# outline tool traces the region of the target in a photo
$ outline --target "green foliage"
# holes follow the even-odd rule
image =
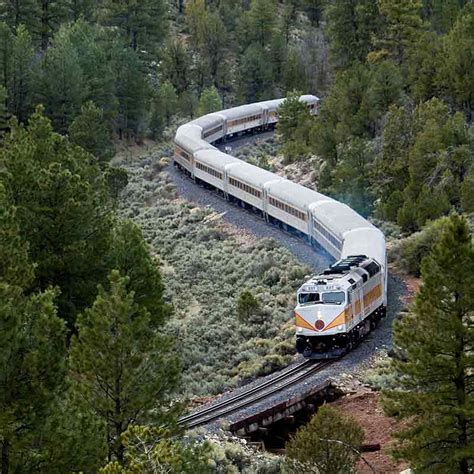
[[[237,300],[237,313],[240,320],[244,322],[247,322],[258,317],[260,310],[260,306],[258,301],[250,291],[244,289],[240,294]]]
[[[40,86],[38,92],[39,101],[44,103],[46,112],[51,118],[56,129],[60,132],[65,133],[72,121],[79,111],[84,97],[84,89],[83,76],[78,54],[71,41],[66,28],[63,28],[55,37],[53,42],[46,52],[44,60],[41,64],[39,75]]]
[[[30,259],[36,264],[33,288],[41,290],[56,286],[61,290],[57,299],[59,315],[69,323],[72,329],[76,313],[91,304],[95,296],[97,284],[105,277],[104,256],[107,250],[111,224],[111,205],[106,184],[97,165],[92,162],[90,155],[78,147],[72,145],[64,138],[53,132],[51,124],[39,108],[25,129],[15,125],[6,139],[0,153],[0,157],[4,170],[3,181],[10,200],[17,210],[17,218],[21,236],[29,242]]]
[[[130,427],[123,435],[124,445],[126,449],[125,464],[123,468],[118,462],[110,463],[99,472],[103,474],[123,474],[141,472],[166,472],[172,474],[203,474],[212,472],[209,460],[211,453],[210,445],[206,442],[200,443],[190,440],[183,441],[170,438],[170,432],[162,428],[156,428],[148,426],[135,426]]]
[[[106,162],[113,156],[114,152],[111,141],[110,132],[104,120],[103,112],[92,102],[88,102],[81,107],[81,112],[73,121],[69,128],[69,137],[73,143],[80,146],[102,162]]]
[[[373,191],[371,187],[371,175],[374,153],[370,143],[359,138],[355,138],[338,147],[338,155],[337,164],[334,168],[331,174],[331,179],[332,185],[330,189],[332,193],[339,197],[342,201],[346,203],[361,214],[366,216],[371,213],[373,200]]]
[[[3,187],[0,183],[0,255],[2,262],[0,273],[0,345],[2,349],[0,356],[0,443],[2,450],[2,470],[20,466],[36,450],[35,435],[47,417],[54,399],[63,384],[65,372],[65,335],[64,324],[57,315],[54,303],[55,293],[51,290],[44,292],[28,293],[33,277],[33,268],[28,259],[28,246],[21,236],[15,209],[9,202]]]
[[[221,99],[217,90],[215,87],[209,87],[211,88],[204,89],[199,100],[198,115],[204,115],[221,109],[222,107]]]
[[[167,30],[168,25],[167,18],[167,5],[165,1],[161,0],[145,0],[138,2],[131,2],[124,0],[115,1],[109,0],[105,0],[101,6],[102,8],[100,19],[102,24],[113,27],[119,32],[120,38],[123,46],[130,48],[135,52],[145,53],[152,52],[158,48],[160,43],[164,40]]]
[[[131,424],[152,420],[158,423],[173,423],[177,414],[176,408],[166,408],[172,394],[179,382],[180,365],[172,349],[171,338],[158,333],[153,329],[149,311],[135,301],[135,293],[128,290],[129,278],[120,276],[119,271],[113,271],[110,275],[110,287],[109,292],[99,286],[99,293],[92,307],[78,317],[77,328],[78,335],[74,336],[71,345],[71,376],[74,382],[72,387],[79,400],[103,422],[107,429],[108,458],[123,463],[125,450],[122,435]]]
[[[326,11],[328,25],[327,26],[327,32],[329,39],[331,53],[334,64],[341,69],[345,69],[358,62],[364,62],[368,54],[372,48],[372,37],[381,29],[381,20],[378,9],[377,2],[374,0],[351,1],[343,0],[336,0],[327,4]]]
[[[474,91],[472,86],[474,79],[473,75],[474,49],[474,5],[469,2],[459,16],[453,28],[443,39],[443,50],[439,62],[439,70],[438,83],[449,100],[458,110],[462,110],[470,120],[472,117],[472,111],[474,104]]]
[[[269,54],[259,43],[252,43],[246,50],[243,55],[240,70],[240,80],[239,82],[240,94],[244,102],[254,102],[260,100],[269,99],[272,95],[272,70],[271,63],[269,59]]]
[[[301,472],[301,468],[305,471],[312,468],[316,468],[318,472],[323,472],[329,474],[347,473],[352,472],[357,458],[355,452],[359,451],[364,437],[363,431],[356,421],[349,417],[340,415],[336,410],[324,404],[313,417],[308,424],[299,429],[295,435],[288,441],[285,447],[289,467],[291,472]]]
[[[474,282],[472,268],[474,261],[473,241],[466,220],[452,214],[439,240],[430,253],[423,261],[421,271],[423,283],[411,313],[397,322],[394,328],[394,341],[401,357],[392,361],[392,369],[401,388],[384,392],[384,402],[386,411],[407,422],[397,436],[399,442],[395,451],[396,456],[409,461],[412,467],[421,472],[457,472],[468,473],[472,466],[474,443],[472,436],[474,415],[473,382],[472,375],[474,334],[472,310],[474,306]]]
[[[391,258],[400,269],[415,276],[420,276],[421,266],[421,262],[424,257],[432,251],[433,247],[438,241],[449,220],[449,217],[443,217],[435,221],[427,223],[422,230],[411,235],[394,244],[390,251]]]
[[[309,152],[308,141],[309,143],[309,132],[312,122],[308,109],[305,104],[299,101],[300,92],[294,90],[288,96],[284,102],[280,106],[278,111],[279,115],[279,121],[277,125],[277,130],[281,136],[284,142],[283,152],[288,162],[294,160],[299,157],[303,156]]]
[[[409,49],[415,44],[422,31],[423,25],[421,14],[421,8],[422,4],[421,0],[380,0],[379,5],[379,9],[384,21],[378,37],[376,43],[380,50],[372,54],[372,59],[378,57],[388,57],[393,60],[398,64],[402,63],[408,53]]]
[[[133,136],[140,138],[145,130],[146,122],[146,110],[149,86],[141,69],[140,59],[137,53],[131,49],[115,50],[113,65],[113,70],[116,79],[115,84],[119,112],[116,121],[116,126],[120,139],[124,138],[129,139]]]

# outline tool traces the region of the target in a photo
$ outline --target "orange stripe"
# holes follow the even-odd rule
[[[325,327],[323,331],[326,331],[333,328],[337,326],[345,323],[345,320],[346,310],[343,310],[334,320]]]
[[[298,314],[298,313],[295,312],[296,326],[315,331],[315,328]]]

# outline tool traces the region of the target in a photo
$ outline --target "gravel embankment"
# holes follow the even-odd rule
[[[237,420],[259,412],[264,407],[287,399],[329,379],[336,381],[347,374],[356,373],[370,366],[374,357],[379,351],[389,349],[391,345],[391,329],[393,321],[404,305],[402,298],[406,293],[406,288],[403,282],[394,275],[389,275],[389,281],[388,298],[389,302],[387,318],[380,323],[379,327],[368,336],[357,348],[337,362],[326,369],[313,375],[303,382],[277,394],[269,400],[265,400],[245,409],[222,420],[218,424]],[[202,206],[207,206],[219,213],[225,213],[222,218],[233,225],[251,232],[258,238],[271,238],[287,248],[303,263],[318,271],[324,268],[331,262],[332,258],[324,251],[318,252],[313,249],[301,239],[295,237],[267,223],[263,219],[228,202],[218,195],[197,185],[183,174],[170,165],[168,169],[180,196]],[[243,387],[224,394],[216,401],[225,399],[249,387],[271,378],[277,374],[272,374],[264,378],[261,378]],[[263,137],[254,135],[233,140],[230,144],[234,150],[238,147]]]

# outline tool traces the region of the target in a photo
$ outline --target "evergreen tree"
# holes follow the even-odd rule
[[[444,38],[443,51],[439,63],[437,82],[450,101],[458,110],[462,110],[470,121],[472,118],[472,112],[474,105],[474,89],[472,85],[474,81],[474,5],[470,2],[461,13],[453,28],[448,35]]]
[[[69,135],[72,143],[80,146],[90,153],[100,161],[105,162],[109,160],[114,155],[114,150],[111,141],[110,132],[104,121],[103,112],[92,102],[88,102],[81,107],[81,112],[74,120],[69,128]]]
[[[28,257],[28,246],[21,236],[15,208],[11,206],[3,185],[0,182],[0,256],[2,263],[0,270],[0,358],[0,452],[2,472],[17,471],[29,472],[25,464],[36,448],[33,437],[37,429],[45,422],[54,399],[63,381],[65,370],[65,334],[63,322],[57,317],[54,302],[54,292],[50,290],[43,293],[26,293],[32,284],[33,270]]]
[[[203,91],[199,100],[198,115],[204,115],[222,109],[222,102],[218,92],[215,87],[211,87],[207,88]]]
[[[8,126],[8,114],[6,105],[7,99],[7,93],[6,89],[2,86],[0,84],[0,140],[1,138],[1,134],[5,132],[7,130]]]
[[[11,74],[9,82],[9,111],[22,123],[26,121],[31,110],[31,103],[33,87],[32,80],[32,66],[34,55],[33,47],[30,35],[24,26],[20,25],[17,29],[12,45],[11,68]]]
[[[0,3],[0,17],[10,27],[11,31],[15,31],[20,25],[24,25],[30,33],[36,32],[39,30],[39,26],[40,2],[37,0],[8,0]]]
[[[249,26],[251,35],[250,39],[257,42],[262,48],[269,44],[276,27],[276,19],[275,12],[277,7],[275,0],[251,0],[250,10],[248,12]]]
[[[112,233],[110,249],[107,256],[107,267],[117,269],[122,275],[127,275],[130,279],[127,289],[134,292],[134,299],[136,303],[145,308],[150,314],[150,320],[154,328],[164,323],[170,315],[171,307],[163,302],[164,288],[157,260],[153,258],[140,230],[136,224],[128,220],[123,220],[116,224]]]
[[[135,52],[143,54],[148,53],[154,53],[159,44],[165,39],[168,27],[167,10],[167,5],[165,1],[161,0],[143,0],[139,2],[131,2],[127,0],[105,0],[102,5],[102,9],[100,18],[103,24],[116,28],[119,32],[123,45],[131,49]]]
[[[74,389],[78,397],[92,413],[106,425],[108,449],[107,459],[125,463],[125,448],[122,437],[123,433],[133,424],[146,422],[152,420],[159,424],[172,424],[176,418],[176,409],[167,408],[172,393],[179,383],[180,367],[171,343],[171,339],[156,332],[152,327],[149,312],[134,301],[134,293],[127,290],[129,279],[121,276],[117,270],[110,273],[110,291],[105,291],[101,286],[95,304],[78,318],[78,335],[73,338],[71,346],[71,376],[75,382]]]
[[[357,458],[356,454],[360,449],[364,435],[362,428],[352,418],[339,415],[335,409],[324,404],[307,424],[300,428],[297,432],[287,443],[285,447],[289,466],[292,472],[302,472],[315,468],[320,472],[327,474],[339,474],[345,472],[352,472]]]
[[[190,65],[192,62],[192,57],[184,42],[180,40],[171,40],[164,51],[162,68],[164,77],[172,84],[178,94],[188,92],[191,85],[191,76]]]
[[[380,18],[376,0],[337,0],[328,3],[326,10],[327,22],[327,32],[329,39],[330,49],[333,62],[338,68],[345,69],[349,67],[356,62],[363,62],[372,48],[372,36],[378,32],[380,27]]]
[[[422,32],[423,26],[423,22],[421,16],[421,0],[380,0],[379,7],[385,23],[376,42],[381,49],[379,53],[383,58],[386,54],[398,64],[400,64],[405,60],[409,50],[415,45],[417,40]]]
[[[81,19],[73,24],[64,28],[64,33],[71,43],[76,53],[81,70],[83,86],[83,101],[92,101],[97,107],[103,111],[105,121],[109,124],[116,117],[118,101],[116,95],[114,76],[109,49],[115,45],[105,41],[103,32],[96,26],[87,23]]]
[[[268,99],[272,97],[273,76],[272,71],[272,67],[268,52],[257,44],[252,44],[244,53],[240,67],[240,80],[239,84],[242,101],[247,102],[254,102],[260,100]]]
[[[474,438],[474,387],[472,374],[474,338],[473,312],[474,304],[474,251],[472,239],[466,221],[454,214],[433,250],[422,262],[422,286],[417,296],[411,313],[396,323],[394,330],[394,341],[401,358],[392,360],[392,368],[397,377],[398,388],[384,392],[385,409],[406,422],[406,427],[397,434],[399,441],[396,451],[397,456],[407,460],[419,472],[457,472],[466,474],[473,469]]]
[[[87,153],[52,131],[51,123],[42,114],[40,109],[31,118],[26,128],[15,126],[5,140],[0,152],[0,161],[5,171],[4,184],[13,205],[17,208],[17,216],[22,236],[29,240],[31,260],[37,263],[32,288],[42,290],[57,286],[61,291],[57,298],[59,315],[69,322],[72,329],[76,313],[91,304],[95,296],[97,284],[105,278],[107,271],[104,265],[105,254],[108,248],[111,224],[111,210],[107,187],[98,167]]]
[[[260,305],[258,301],[250,291],[245,290],[241,292],[237,301],[237,313],[240,320],[244,322],[248,321],[257,315],[260,311]]]
[[[367,216],[371,214],[373,199],[373,193],[370,180],[374,154],[373,150],[368,142],[356,137],[341,145],[338,149],[338,157],[337,164],[333,171],[331,192],[336,195],[338,199],[346,203],[362,215]]]
[[[68,8],[68,0],[37,0],[39,5],[39,12],[38,16],[39,24],[39,28],[36,32],[36,36],[38,37],[41,49],[45,52],[47,50],[51,39],[59,29],[62,24],[67,22],[69,13]],[[34,35],[35,31],[29,30]]]
[[[149,93],[148,85],[137,53],[129,49],[114,51],[113,71],[116,78],[116,93],[118,100],[118,114],[116,120],[116,127],[120,139],[124,138],[128,139],[135,135],[136,140],[141,136],[146,128],[147,122],[146,110]]]
[[[39,74],[39,83],[38,100],[44,104],[47,115],[52,119],[56,130],[62,133],[66,133],[71,122],[79,112],[84,96],[85,89],[83,79],[83,75],[79,60],[79,56],[70,39],[67,28],[62,28],[54,38],[52,44],[48,49],[42,62]]]

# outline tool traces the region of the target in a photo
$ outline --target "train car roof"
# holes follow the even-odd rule
[[[303,95],[299,97],[299,100],[302,102],[314,102],[319,101],[319,98],[313,95]]]
[[[285,99],[273,99],[275,100],[271,100],[259,102],[260,105],[264,107],[266,107],[270,110],[275,110],[283,103]]]
[[[262,113],[263,109],[258,103],[253,104],[248,104],[221,111],[217,112],[225,117],[227,121],[228,120],[239,119],[239,118],[248,116],[253,114]]]
[[[205,131],[218,125],[222,124],[224,120],[224,116],[220,114],[212,113],[213,114],[208,114],[200,117],[189,122],[189,125],[195,125],[201,127]]]
[[[324,225],[341,239],[344,237],[344,233],[351,230],[359,228],[367,228],[376,229],[373,225],[361,216],[347,205],[334,200],[319,203],[311,207],[312,214]]]
[[[183,148],[187,151],[193,153],[201,149],[217,149],[205,141],[201,137],[201,128],[195,125],[184,125],[179,127],[174,139],[175,143]]]
[[[311,204],[326,201],[331,201],[332,199],[315,191],[287,180],[283,180],[279,182],[272,183],[266,186],[269,194],[284,201],[288,204],[293,205],[301,209],[308,209]]]
[[[383,234],[378,228],[359,228],[345,233],[343,246],[341,254],[341,258],[353,255],[363,254],[373,258],[385,269],[386,261],[386,242]]]
[[[194,155],[195,159],[201,162],[209,165],[218,170],[223,170],[227,165],[235,163],[241,163],[241,160],[229,155],[222,152],[216,149],[205,149],[197,151]]]
[[[247,183],[255,186],[259,188],[263,188],[266,183],[277,180],[281,180],[282,178],[275,174],[258,167],[245,162],[241,162],[230,165],[227,170],[227,174],[232,177],[243,180]]]

